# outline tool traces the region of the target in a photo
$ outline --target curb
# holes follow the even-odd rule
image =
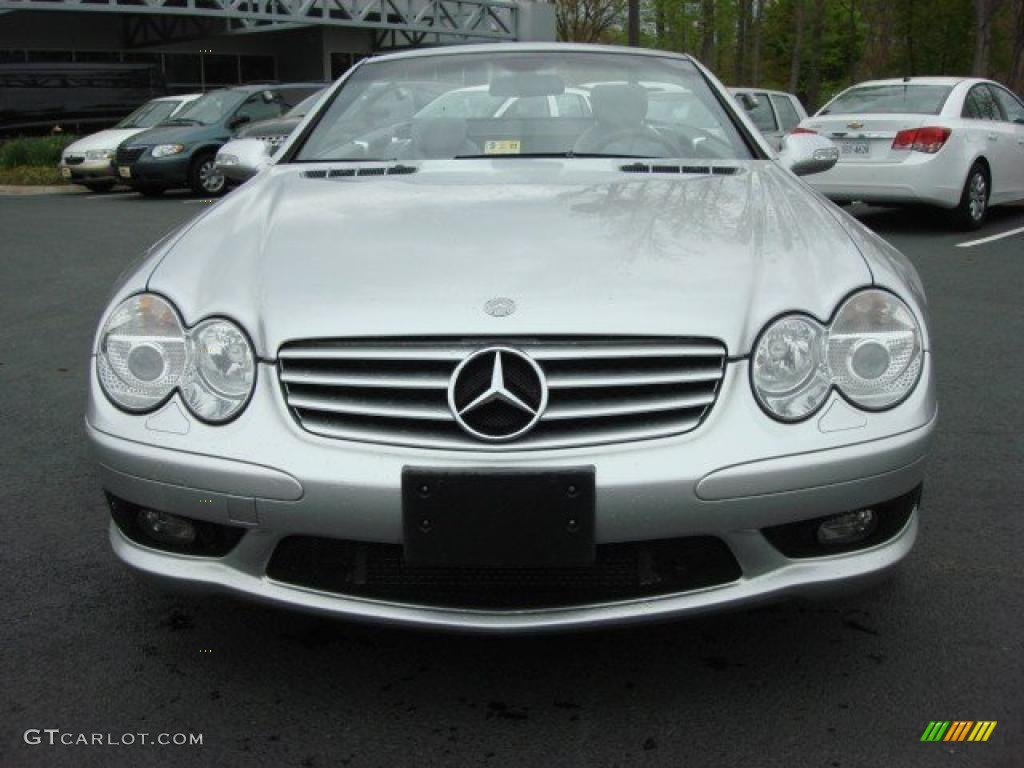
[[[0,185],[0,196],[26,196],[49,195],[81,194],[87,191],[84,187],[79,187],[75,185]]]

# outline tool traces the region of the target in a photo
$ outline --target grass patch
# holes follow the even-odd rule
[[[65,184],[64,180],[60,176],[56,166],[31,166],[24,165],[11,168],[0,167],[0,185],[25,185],[32,186]]]
[[[0,143],[0,169],[11,169],[23,166],[43,167],[47,166],[54,167],[59,163],[62,150],[78,138],[74,136],[57,135],[53,136],[15,139]]]

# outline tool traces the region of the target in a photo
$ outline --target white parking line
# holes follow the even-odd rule
[[[958,244],[957,247],[963,248],[977,246],[1008,237],[1019,234],[1024,233],[1024,227],[1021,227],[994,235],[979,239]]]
[[[212,199],[190,199],[181,201],[185,204],[213,203],[216,200]]]

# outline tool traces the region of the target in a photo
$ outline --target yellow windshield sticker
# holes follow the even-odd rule
[[[520,140],[492,140],[485,142],[484,149],[484,154],[489,155],[520,154],[521,144]]]

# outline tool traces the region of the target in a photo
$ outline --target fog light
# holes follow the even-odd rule
[[[817,539],[820,544],[838,546],[847,545],[859,542],[870,536],[877,526],[877,516],[873,509],[865,509],[834,516],[821,523],[817,531]]]
[[[147,509],[140,509],[138,515],[138,524],[146,535],[162,543],[174,545],[184,545],[192,543],[196,537],[196,530],[194,525],[187,519],[168,513]]]

